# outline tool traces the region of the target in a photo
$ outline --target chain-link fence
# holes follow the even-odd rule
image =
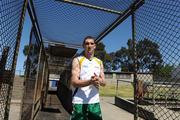
[[[180,74],[180,23],[180,0],[144,0],[143,6],[136,10],[133,17],[134,27],[133,34],[135,35],[134,40],[136,40],[136,51],[135,62],[137,66],[135,77],[135,83],[137,79],[135,94],[135,101],[137,100],[138,110],[134,113],[138,116],[144,116],[141,118],[149,119],[172,120],[176,120],[180,119]],[[9,103],[11,95],[11,90],[15,69],[18,51],[25,11],[27,0],[1,0],[0,3],[0,49],[0,119],[8,119]],[[44,102],[42,98],[46,96],[48,73],[48,67],[42,45],[35,31],[31,31],[30,53],[27,60],[26,77],[25,85],[26,85],[23,102],[22,119],[33,119],[40,107]],[[40,17],[38,18],[41,20],[45,20]],[[138,73],[144,74],[138,76]],[[54,27],[53,30],[58,31]],[[43,30],[50,30],[48,29],[40,29]],[[49,31],[45,32],[49,34]],[[62,38],[59,35],[58,38]]]
[[[116,84],[116,95],[117,97],[121,97],[121,98],[129,100],[133,100],[134,97],[133,96],[134,93],[133,88],[133,74],[131,73],[123,73],[119,74],[116,74],[117,83]]]
[[[153,120],[151,119],[166,120],[180,120],[180,75],[179,77],[180,69],[180,0],[145,0],[144,5],[138,9],[135,13],[135,32],[136,48],[137,52],[136,57],[137,69],[137,73],[140,72],[148,75],[136,77],[137,81],[136,97],[138,100],[138,106],[139,108],[137,113],[139,117],[141,114],[146,119]],[[151,115],[144,111],[146,111],[153,113],[153,116],[149,116]]]
[[[12,85],[14,77],[16,64],[18,51],[19,47],[19,43],[20,41],[22,28],[24,17],[27,1],[28,0],[1,0],[0,3],[0,118],[1,120],[5,119],[9,119],[8,118],[10,103],[11,93]]]
[[[36,117],[37,112],[40,108],[41,106],[42,108],[45,101],[45,98],[47,93],[48,71],[48,65],[46,59],[45,53],[42,44],[38,38],[37,34],[35,30],[36,29],[32,29],[30,39],[29,50],[26,67],[25,76],[25,88],[23,100],[22,115],[21,119],[24,120],[34,119],[35,115]]]

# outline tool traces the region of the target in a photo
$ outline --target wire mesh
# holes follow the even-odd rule
[[[127,1],[121,0],[115,1],[101,0],[102,1],[96,0],[73,0],[75,1],[88,4],[96,6],[101,6],[99,7],[107,8],[112,10],[116,10],[122,12],[123,12],[136,0],[125,0]]]
[[[134,93],[133,88],[133,74],[131,73],[122,73],[120,74],[116,74],[116,81],[117,79],[116,88],[116,96],[119,97],[124,98],[122,99],[127,99],[131,101],[133,100],[133,91]]]
[[[10,92],[12,87],[12,82],[14,75],[16,61],[17,51],[18,42],[20,37],[20,33],[22,28],[20,28],[20,25],[23,23],[20,23],[20,19],[22,20],[21,22],[23,22],[23,17],[22,13],[26,10],[22,8],[25,6],[24,2],[25,4],[24,0],[1,0],[0,3],[0,118],[1,120],[6,119],[8,119],[9,107],[9,103],[11,96]]]
[[[48,66],[45,53],[44,50],[44,48],[42,44],[38,38],[37,34],[34,28],[33,28],[31,32],[29,47],[29,51],[27,61],[25,75],[25,89],[23,99],[22,113],[21,119],[24,120],[34,119],[40,107],[43,107],[46,101],[47,92],[48,82]]]
[[[52,41],[60,42],[64,44],[73,44],[82,46],[83,38],[88,35],[94,36],[95,38],[97,37],[116,20],[120,15],[91,8],[85,7],[81,5],[77,6],[79,5],[70,4],[66,2],[62,2],[61,0],[46,0],[40,1],[36,0],[32,2],[34,2],[34,6],[42,35],[45,40]],[[112,2],[107,0],[102,1],[90,0],[77,0],[77,2],[80,2],[102,7],[115,10],[122,11],[126,10],[131,4],[134,0],[126,0],[124,3],[124,0],[116,1]]]
[[[135,38],[137,41],[137,56],[138,72],[141,72],[147,75],[145,76],[139,76],[138,78],[136,94],[138,99],[138,105],[140,108],[137,114],[142,115],[147,119],[170,120],[180,120],[180,75],[179,77],[180,69],[180,0],[163,0],[165,1],[157,0],[146,0],[143,6],[138,9],[135,13]],[[153,113],[154,116],[149,116],[146,111]]]
[[[40,49],[40,44],[37,39],[36,36],[36,35],[32,29],[31,34],[30,42],[29,47],[30,45],[29,50],[29,51],[28,55],[29,53],[27,60],[25,76],[25,89],[23,99],[22,113],[23,113],[21,118],[24,120],[31,119],[32,114],[33,110],[33,106],[35,90],[36,80],[37,74],[38,64]]]

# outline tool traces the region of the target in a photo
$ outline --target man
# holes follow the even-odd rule
[[[85,55],[74,58],[73,62],[72,63],[72,75],[71,79],[72,87],[73,85],[76,89],[74,91],[72,103],[73,103],[73,109],[72,113],[71,120],[102,120],[102,118],[99,100],[99,86],[105,86],[105,83],[104,74],[102,61],[95,57],[94,56],[94,51],[96,47],[95,40],[93,37],[89,36],[87,36],[83,42],[84,54]]]

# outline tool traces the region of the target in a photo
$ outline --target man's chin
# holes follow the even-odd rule
[[[87,53],[91,54],[93,52],[91,51],[87,51]]]
[[[91,51],[86,52],[89,54],[90,54],[94,53]]]
[[[92,52],[87,52],[88,57],[90,57],[92,54]]]

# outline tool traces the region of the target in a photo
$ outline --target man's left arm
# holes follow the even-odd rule
[[[99,79],[100,85],[101,86],[105,86],[106,84],[105,79],[104,70],[103,63],[99,66],[101,66],[100,70],[101,68],[100,73]]]

